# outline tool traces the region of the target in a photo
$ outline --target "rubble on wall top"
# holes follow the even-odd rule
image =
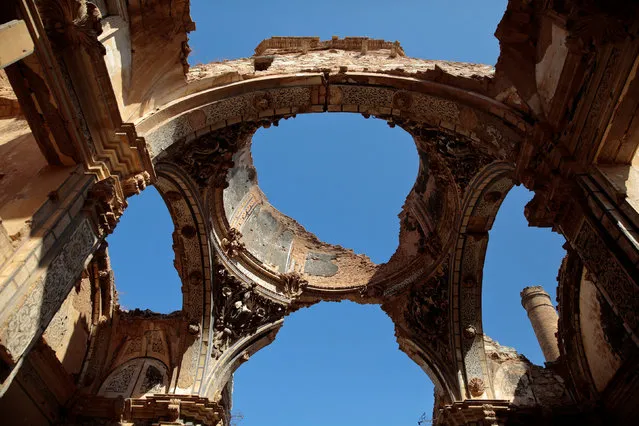
[[[277,36],[263,40],[255,49],[254,56],[258,56],[302,52],[306,52],[310,50],[323,50],[332,49],[349,51],[378,50],[394,50],[397,56],[405,56],[405,52],[398,41],[391,42],[380,39],[371,39],[367,37],[346,37],[342,39],[334,35],[331,40],[321,41],[319,37],[281,37]]]

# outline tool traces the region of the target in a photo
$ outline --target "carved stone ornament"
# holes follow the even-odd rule
[[[233,155],[246,144],[259,125],[255,123],[240,123],[240,124],[223,128],[217,131],[203,135],[192,142],[175,144],[170,154],[171,158],[187,172],[201,188],[211,185],[224,189],[228,186],[227,177],[228,171],[234,166]]]
[[[189,333],[189,334],[197,336],[200,332],[200,325],[196,323],[190,323],[187,328]]]
[[[111,234],[114,230],[127,205],[127,203],[118,191],[118,181],[113,177],[109,177],[97,183],[89,190],[84,208],[94,219],[98,232],[102,236]]]
[[[477,332],[474,326],[470,325],[469,325],[463,330],[463,334],[465,338],[469,339],[473,339],[477,334]]]
[[[449,309],[448,286],[448,268],[444,264],[426,284],[415,286],[410,292],[408,304],[405,314],[405,319],[407,323],[422,341],[444,359],[450,359],[451,357],[447,341],[449,334]]]
[[[495,424],[497,423],[492,423],[497,421],[496,412],[495,413],[495,408],[493,405],[489,404],[483,404],[482,407],[484,417],[484,421],[485,420],[491,424]]]
[[[221,244],[221,248],[223,252],[229,259],[236,259],[245,248],[245,245],[240,240],[242,236],[240,232],[235,228],[231,228],[228,232],[227,236],[222,239]]]
[[[604,2],[595,0],[565,1],[565,7],[573,6],[566,20],[566,26],[570,33],[566,44],[570,47],[580,47],[584,51],[589,50],[591,45],[600,46],[622,41],[629,37],[634,39],[639,35],[636,23],[636,17],[639,12],[636,2],[628,1],[620,1]]]
[[[242,337],[250,336],[261,326],[281,319],[286,313],[286,307],[257,293],[255,283],[246,283],[238,279],[226,270],[224,266],[217,264],[215,268],[214,293],[214,315],[215,319],[212,356],[218,359],[224,351]]]
[[[151,181],[149,173],[145,171],[141,173],[136,174],[122,181],[122,187],[124,195],[128,198],[133,195],[137,195],[149,185]]]
[[[181,401],[178,399],[170,399],[168,404],[167,407],[167,414],[168,412],[167,420],[173,422],[177,421],[180,417],[180,405]]]
[[[496,155],[489,153],[479,145],[473,144],[472,140],[460,134],[453,134],[416,122],[398,117],[389,117],[395,124],[399,125],[413,136],[417,142],[419,155],[429,159],[430,173],[443,184],[447,184],[452,179],[458,185],[458,192],[462,195],[472,178],[485,166],[495,160],[501,159]]]
[[[98,40],[98,36],[102,33],[101,18],[101,13],[96,5],[85,0],[43,0],[38,3],[39,11],[46,31],[51,40],[61,48],[68,47],[83,47],[89,52],[95,51],[102,55],[106,55],[106,49]]]
[[[308,285],[308,281],[303,278],[297,271],[292,271],[284,274],[281,274],[281,278],[284,284],[283,291],[285,295],[289,298],[293,299],[298,298],[302,294],[304,290]]]
[[[478,397],[484,394],[485,390],[485,386],[484,381],[480,378],[475,377],[470,380],[468,384],[468,388],[471,395],[471,396]]]
[[[256,111],[263,111],[269,109],[273,104],[270,93],[264,92],[258,92],[253,95],[252,103],[253,107]]]
[[[411,94],[407,92],[401,91],[394,94],[392,100],[392,107],[396,109],[401,109],[406,110],[410,108],[413,102]]]

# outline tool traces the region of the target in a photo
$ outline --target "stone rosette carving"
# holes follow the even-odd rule
[[[413,100],[411,94],[407,92],[403,91],[399,91],[393,95],[392,102],[392,108],[396,109],[407,110],[412,106]]]
[[[89,52],[96,51],[102,55],[106,55],[106,48],[98,41],[98,37],[102,32],[102,27],[100,21],[102,17],[99,9],[96,5],[85,0],[43,0],[38,3],[39,11],[46,31],[50,39],[61,48],[68,47],[83,47]]]
[[[471,396],[478,397],[484,394],[485,390],[485,386],[484,381],[480,378],[475,377],[470,380],[468,384],[468,388],[471,395]]]
[[[286,296],[291,299],[295,299],[301,296],[304,290],[308,285],[308,281],[303,278],[297,271],[292,271],[281,275],[281,279],[283,283],[283,291]]]
[[[223,252],[229,259],[234,259],[238,257],[243,250],[245,250],[245,245],[240,240],[242,236],[240,232],[234,228],[230,228],[228,232],[226,237],[223,238],[220,244]]]
[[[212,357],[219,358],[224,351],[240,339],[256,332],[259,327],[281,319],[286,313],[286,306],[271,300],[257,292],[255,283],[246,283],[233,276],[223,265],[217,264],[215,268],[214,287],[214,319],[215,319]]]

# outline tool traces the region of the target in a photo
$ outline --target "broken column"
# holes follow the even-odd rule
[[[558,315],[551,301],[549,294],[544,290],[542,286],[532,286],[524,288],[521,292],[521,302],[527,313],[545,358],[547,362],[555,361],[559,356],[558,344],[556,335],[558,328]]]

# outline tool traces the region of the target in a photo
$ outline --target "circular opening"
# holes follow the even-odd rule
[[[281,212],[294,219],[323,242],[352,249],[357,253],[365,254],[376,264],[386,263],[398,247],[399,224],[398,215],[416,179],[419,161],[413,138],[398,126],[392,129],[382,120],[367,119],[355,114],[324,114],[301,117],[283,122],[278,128],[260,129],[253,138],[252,155],[260,188],[273,206]]]
[[[388,261],[398,248],[401,214],[407,196],[415,183],[420,161],[412,136],[400,128],[390,129],[383,120],[367,120],[357,114],[325,114],[280,121],[279,127],[258,130],[250,143],[234,155],[234,167],[228,172],[228,185],[223,194],[224,210],[233,238],[240,238],[243,246],[262,266],[276,273],[298,272],[304,275],[311,285],[326,288],[358,288],[380,278],[382,263]],[[402,255],[382,267],[388,272],[404,266],[406,246]],[[415,245],[409,237],[408,245]]]

